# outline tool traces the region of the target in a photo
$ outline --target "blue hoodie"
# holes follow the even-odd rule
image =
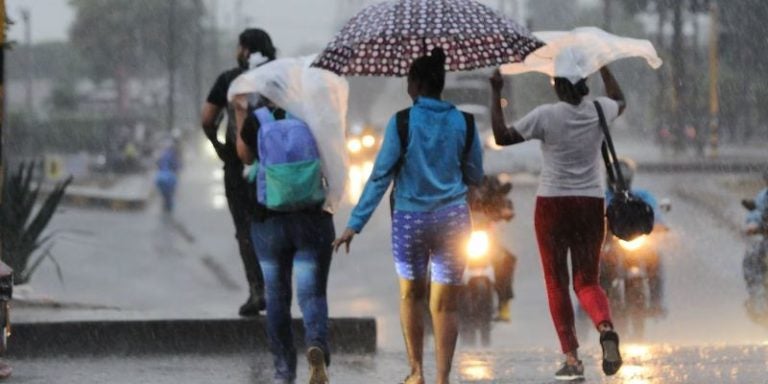
[[[466,202],[467,184],[479,184],[483,177],[482,147],[477,130],[469,151],[465,156],[466,124],[463,114],[450,103],[432,98],[418,97],[410,112],[409,135],[405,157],[396,179],[395,208],[402,211],[429,212],[448,206]],[[395,167],[402,154],[401,145],[396,126],[396,119],[393,115],[386,128],[383,142],[370,176],[359,201],[352,213],[347,227],[359,233],[370,218],[389,186],[394,176]]]

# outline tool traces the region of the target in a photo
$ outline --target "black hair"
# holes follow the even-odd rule
[[[589,94],[590,90],[586,82],[586,79],[581,79],[575,84],[571,83],[571,81],[566,78],[560,77],[555,77],[554,82],[555,89],[559,96],[563,101],[570,102],[574,104],[580,104],[583,98]]]
[[[408,79],[419,84],[423,91],[429,94],[438,94],[442,93],[445,83],[446,70],[445,69],[446,55],[442,48],[436,46],[431,52],[429,56],[422,56],[413,61],[410,67],[408,75]]]
[[[263,30],[256,28],[250,28],[243,31],[239,36],[239,42],[240,46],[246,49],[251,53],[255,53],[258,52],[270,60],[274,60],[276,57],[276,50],[268,33]]]

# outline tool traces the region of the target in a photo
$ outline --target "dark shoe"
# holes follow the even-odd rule
[[[263,297],[251,295],[243,305],[239,309],[239,315],[245,317],[249,317],[258,316],[260,312],[266,310],[266,303]]]
[[[600,336],[600,343],[602,348],[603,354],[602,368],[604,373],[608,376],[616,374],[623,364],[619,349],[619,337],[617,333],[613,331],[603,331]]]
[[[584,369],[583,365],[580,360],[577,365],[571,365],[564,363],[560,370],[557,371],[555,375],[555,379],[561,381],[580,381],[584,380]]]
[[[307,358],[310,370],[309,384],[328,384],[329,381],[326,369],[326,361],[324,352],[319,347],[310,347],[307,351]]]

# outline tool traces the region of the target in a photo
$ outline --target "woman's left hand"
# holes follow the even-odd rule
[[[504,85],[504,81],[499,69],[496,69],[493,74],[489,79],[491,86],[492,90],[496,92],[500,92],[503,89]]]
[[[338,252],[339,248],[343,245],[347,246],[346,247],[346,253],[349,253],[351,243],[356,233],[353,229],[347,228],[341,236],[332,243],[332,245],[334,252]]]

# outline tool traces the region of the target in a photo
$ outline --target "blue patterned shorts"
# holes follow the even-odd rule
[[[401,279],[413,280],[426,278],[430,272],[432,282],[448,285],[457,285],[461,284],[466,263],[464,247],[471,233],[472,226],[469,210],[466,204],[457,204],[431,212],[415,212],[394,210],[393,217],[392,243],[396,270]],[[431,263],[431,272],[429,268]]]

